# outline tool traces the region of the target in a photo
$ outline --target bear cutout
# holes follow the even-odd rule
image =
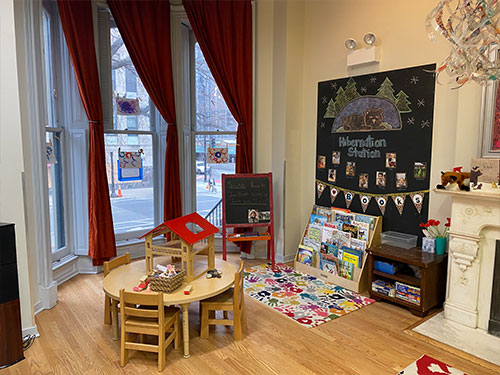
[[[351,131],[362,130],[364,126],[364,116],[359,114],[353,114],[355,115],[345,116],[343,119],[343,127],[345,131]]]
[[[370,129],[383,129],[384,127],[380,125],[383,123],[383,108],[377,108],[375,109],[370,109],[365,112],[364,121],[365,119],[365,124],[366,128]]]
[[[384,129],[384,126],[382,126],[383,120],[383,108],[373,108],[365,111],[364,115],[359,114],[355,114],[343,117],[343,127],[344,131],[368,131],[374,129]]]

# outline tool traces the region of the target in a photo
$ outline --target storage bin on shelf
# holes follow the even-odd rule
[[[411,248],[416,247],[417,243],[417,236],[399,232],[393,231],[387,231],[381,233],[380,238],[382,244],[386,244],[395,246],[407,249]]]

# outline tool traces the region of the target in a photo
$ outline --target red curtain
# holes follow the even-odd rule
[[[140,78],[153,102],[168,125],[167,130],[165,166],[164,215],[165,221],[178,217],[182,215],[179,165],[178,136],[176,122],[172,69],[170,30],[170,5],[168,1],[162,0],[140,0],[130,1],[108,0],[108,4],[132,61]]]
[[[102,108],[99,80],[94,42],[92,10],[91,5],[91,0],[57,0],[61,22],[69,52],[74,69],[82,102],[89,120],[88,198],[89,234],[89,255],[92,259],[94,265],[102,265],[104,261],[116,256],[116,248],[106,170]]]
[[[252,12],[250,0],[183,0],[183,4],[194,33],[209,67],[229,109],[238,123],[236,157],[236,173],[253,173],[252,140]]]
[[[209,67],[229,109],[237,122],[236,173],[253,173],[252,138],[252,9],[250,0],[183,0],[183,4],[194,33]],[[239,250],[250,253],[251,242],[238,242]]]

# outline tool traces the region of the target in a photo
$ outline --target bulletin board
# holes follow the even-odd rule
[[[423,236],[418,223],[427,221],[433,123],[436,64],[421,66],[326,81],[318,83],[317,143],[316,162],[316,205],[341,207],[375,216],[383,215],[383,231],[392,230]]]

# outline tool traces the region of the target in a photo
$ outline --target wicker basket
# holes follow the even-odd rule
[[[178,289],[183,283],[186,276],[186,270],[181,270],[178,274],[172,277],[161,277],[163,276],[152,277],[152,275],[149,276],[149,280],[150,290],[158,292],[171,293]]]

